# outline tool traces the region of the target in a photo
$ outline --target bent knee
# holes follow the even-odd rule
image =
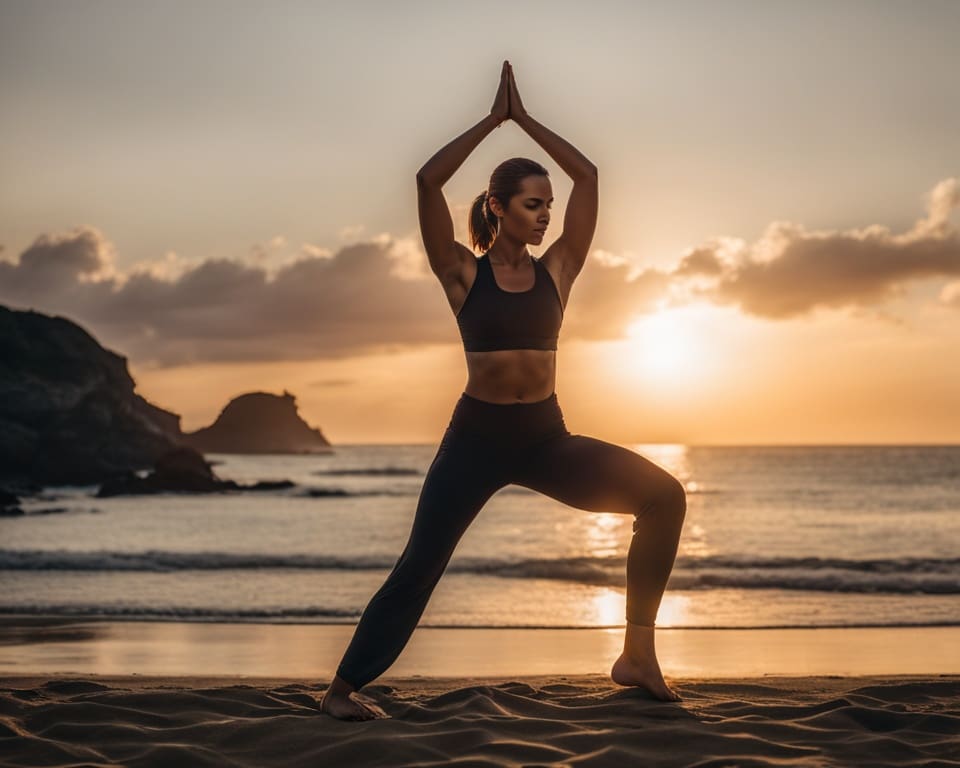
[[[671,477],[671,481],[667,485],[667,496],[670,506],[676,509],[681,517],[685,514],[687,504],[685,487],[680,481],[675,478]]]
[[[640,509],[636,514],[638,518],[652,513],[658,516],[668,516],[675,517],[681,520],[685,517],[686,505],[686,492],[682,483],[672,476],[667,475],[652,492],[648,490],[641,502]]]

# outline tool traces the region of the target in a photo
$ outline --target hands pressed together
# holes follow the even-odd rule
[[[513,73],[512,66],[508,60],[504,60],[501,72],[500,84],[490,113],[500,122],[510,119],[520,122],[526,115],[526,111],[523,106]]]

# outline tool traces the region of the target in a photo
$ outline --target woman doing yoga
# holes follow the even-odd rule
[[[388,670],[407,644],[459,540],[489,498],[508,483],[527,487],[578,509],[634,515],[633,534],[627,557],[626,631],[623,651],[611,668],[611,678],[620,685],[645,687],[655,698],[676,701],[680,698],[664,681],[654,649],[654,623],[676,554],[687,505],[683,485],[665,470],[631,450],[567,430],[555,391],[557,337],[573,282],[584,265],[595,227],[598,207],[598,170],[576,148],[532,118],[524,109],[509,62],[504,62],[498,91],[490,114],[437,152],[417,173],[420,228],[431,267],[443,286],[463,340],[469,377],[423,484],[409,538],[392,571],[366,607],[321,704],[321,710],[342,720],[387,717],[382,708],[350,695]],[[526,248],[542,243],[551,218],[552,188],[545,167],[524,158],[507,159],[494,170],[487,190],[475,199],[469,224],[474,247],[484,251],[479,258],[455,239],[451,217],[441,188],[485,136],[507,119],[515,120],[574,181],[559,238],[537,259]]]

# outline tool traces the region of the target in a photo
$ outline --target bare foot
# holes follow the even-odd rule
[[[647,689],[655,698],[666,701],[681,701],[681,697],[665,683],[658,663],[655,658],[642,660],[635,659],[623,653],[614,663],[611,670],[611,678],[615,683],[625,686],[639,686]]]
[[[391,717],[383,709],[374,703],[366,703],[354,698],[349,693],[337,692],[331,692],[329,688],[321,700],[320,707],[321,711],[335,718],[345,720],[361,720],[382,719]]]

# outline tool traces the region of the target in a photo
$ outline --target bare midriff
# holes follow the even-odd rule
[[[556,376],[556,350],[517,349],[479,352],[465,352],[469,378],[463,392],[473,397],[490,402],[503,404],[540,401],[550,397],[554,392]]]

